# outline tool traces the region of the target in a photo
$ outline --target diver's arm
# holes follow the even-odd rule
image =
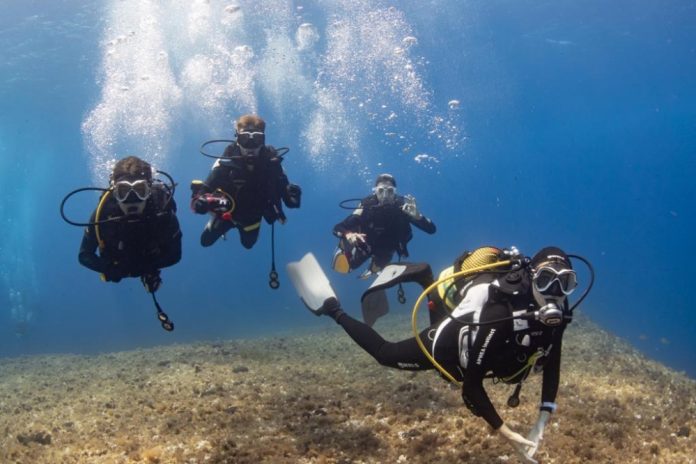
[[[96,251],[98,246],[94,224],[85,228],[78,256],[79,263],[91,270],[104,274],[108,267],[108,263],[104,259],[97,255]],[[96,211],[92,213],[89,223],[93,224],[95,221]]]
[[[417,206],[415,197],[411,195],[407,195],[402,197],[398,197],[398,205],[401,210],[406,216],[411,224],[429,234],[435,233],[436,229],[434,223],[420,212]]]
[[[493,350],[494,346],[490,346],[495,337],[495,331],[489,327],[485,328],[483,327],[479,329],[474,347],[471,351],[467,367],[462,382],[462,398],[469,410],[475,415],[481,417],[495,430],[499,429],[503,425],[503,421],[492,403],[483,386],[483,380],[486,372],[485,361],[489,349]],[[488,343],[484,342],[488,339]]]
[[[353,213],[347,217],[342,221],[334,226],[333,230],[333,234],[337,237],[342,238],[346,236],[347,234],[352,233],[360,232],[362,229],[362,216],[363,208],[362,203],[353,211]]]
[[[291,208],[299,208],[301,203],[301,197],[302,191],[300,186],[295,184],[290,183],[286,174],[282,168],[279,161],[274,165],[278,167],[273,170],[272,171],[275,178],[275,190],[279,195],[286,207]]]
[[[213,165],[211,170],[204,183],[205,187],[205,191],[200,192],[203,193],[207,193],[212,192],[219,188],[223,185],[225,178],[228,177],[228,169],[225,169],[225,167],[220,165],[220,160],[217,160]]]
[[[475,415],[483,418],[495,431],[503,425],[503,421],[490,400],[483,386],[483,373],[478,369],[467,367],[462,384],[462,399],[469,410]]]
[[[526,456],[530,459],[534,456],[543,438],[545,426],[551,415],[555,411],[556,407],[555,400],[558,389],[560,377],[560,365],[562,336],[565,329],[565,325],[555,334],[549,358],[544,366],[543,375],[541,401],[540,409],[537,421],[530,431],[526,438],[534,444],[526,449]]]
[[[423,231],[429,234],[434,234],[436,231],[436,227],[434,223],[430,219],[423,215],[417,220],[410,219],[410,221],[414,226]]]
[[[544,365],[541,398],[541,403],[540,410],[554,413],[556,406],[555,401],[557,394],[560,381],[560,370],[561,358],[562,338],[565,327],[558,329],[558,331],[554,338],[549,358]]]
[[[506,348],[505,342],[507,337],[506,331],[511,330],[511,324],[507,321],[479,326],[473,344],[470,349],[462,386],[462,396],[467,406],[474,414],[483,418],[494,430],[498,430],[504,423],[489,398],[483,386],[483,379],[486,373],[492,371],[500,355],[500,351]],[[507,306],[501,303],[484,303],[483,307],[480,312],[479,322],[492,321],[504,318],[508,313]],[[483,287],[486,292],[488,287]]]
[[[207,189],[204,193],[208,193],[213,192],[217,189],[227,190],[227,185],[231,182],[233,173],[232,166],[238,164],[237,162],[238,156],[235,155],[236,149],[236,144],[233,143],[228,145],[223,153],[222,158],[218,159],[214,162],[210,172],[205,181],[205,184]]]
[[[178,220],[173,211],[169,216],[169,220],[166,226],[162,231],[161,251],[154,261],[153,266],[156,269],[172,266],[180,261],[182,253],[182,234]]]
[[[349,216],[342,221],[335,225],[333,229],[333,233],[336,237],[341,238],[352,232],[357,232],[361,230],[360,226],[362,222],[361,215],[354,213]]]

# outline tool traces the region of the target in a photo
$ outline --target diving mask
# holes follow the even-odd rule
[[[393,186],[386,183],[381,183],[372,189],[380,204],[390,203],[394,201],[396,194],[396,188]]]
[[[555,282],[558,282],[561,292],[566,296],[571,295],[577,286],[577,276],[575,271],[571,269],[565,269],[557,270],[549,266],[542,266],[537,269],[533,276],[533,281],[535,289],[542,294],[547,292]]]
[[[120,203],[125,202],[132,191],[138,199],[138,200],[143,201],[147,200],[151,194],[151,185],[147,180],[141,179],[133,182],[125,181],[126,180],[115,182],[113,185],[113,194],[116,200]]]
[[[246,149],[254,150],[259,148],[264,145],[265,141],[265,133],[257,131],[238,131],[236,135],[237,137],[237,143],[242,147]]]

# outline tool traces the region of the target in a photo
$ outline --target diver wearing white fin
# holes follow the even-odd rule
[[[405,264],[407,270],[397,274],[394,281],[384,282],[382,288],[408,281],[418,282],[425,290],[413,309],[427,296],[431,317],[431,326],[413,337],[397,342],[388,342],[369,326],[346,314],[319,265],[310,259],[288,265],[288,271],[302,299],[314,314],[331,316],[357,344],[383,365],[405,370],[425,370],[437,368],[446,379],[461,384],[463,401],[473,414],[482,418],[511,444],[523,462],[532,463],[547,421],[556,408],[555,401],[559,385],[562,335],[572,316],[572,311],[586,296],[592,285],[592,281],[578,301],[569,309],[567,298],[577,287],[576,274],[567,255],[560,248],[550,247],[542,249],[531,260],[519,254],[516,249],[506,250],[487,247],[461,256],[455,263],[456,272],[448,272],[434,283],[429,265]],[[495,378],[503,382],[517,385],[507,404],[513,408],[518,404],[520,386],[530,373],[542,370],[543,376],[539,418],[526,438],[510,429],[501,419],[483,387],[483,378]],[[584,257],[572,256],[582,260],[592,269]],[[413,329],[417,331],[414,313]]]

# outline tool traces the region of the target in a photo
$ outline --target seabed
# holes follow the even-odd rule
[[[110,463],[341,463],[476,463],[519,462],[507,445],[491,433],[483,420],[472,416],[462,403],[459,392],[433,372],[412,373],[383,368],[357,347],[337,326],[311,333],[222,342],[171,346],[91,356],[53,355],[0,359],[0,462],[29,464]],[[623,341],[603,331],[581,315],[566,330],[558,410],[549,423],[537,458],[543,463],[696,463],[696,382],[639,354]],[[502,385],[487,385],[492,400],[511,429],[526,434],[536,420],[541,376],[537,374],[524,385],[519,408],[512,409],[504,405],[513,387]],[[409,321],[404,315],[380,319],[377,328],[393,341],[409,336]]]

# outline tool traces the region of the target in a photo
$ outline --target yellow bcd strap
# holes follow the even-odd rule
[[[95,223],[94,227],[95,231],[95,235],[98,243],[99,249],[102,250],[105,248],[105,242],[101,238],[99,222],[100,214],[107,197],[111,194],[112,190],[111,188],[105,192],[100,199],[96,210],[95,217]]]
[[[531,370],[534,366],[539,358],[543,355],[543,351],[537,351],[529,357],[526,364],[519,370],[515,373],[510,376],[501,379],[503,382],[508,382],[516,377],[522,373],[526,370]]]
[[[248,232],[259,228],[261,223],[260,221],[258,222],[244,227],[243,230],[243,231]]]

